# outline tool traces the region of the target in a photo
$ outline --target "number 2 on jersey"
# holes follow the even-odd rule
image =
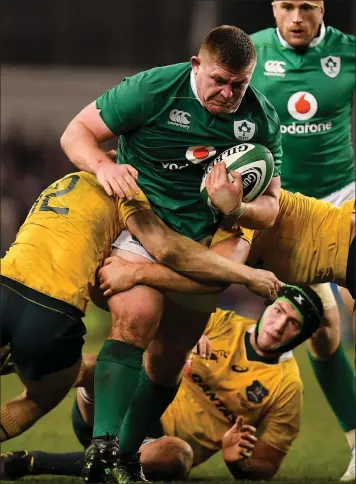
[[[59,214],[65,215],[69,213],[69,208],[63,207],[54,207],[49,205],[50,199],[56,197],[60,197],[68,193],[74,189],[79,180],[79,175],[70,175],[54,185],[53,188],[54,191],[49,193],[45,195],[41,194],[41,195],[36,201],[32,208],[31,215],[37,207],[42,197],[43,197],[42,203],[39,208],[39,211],[50,211]],[[70,180],[69,184],[66,189],[57,190],[59,184],[66,180]]]

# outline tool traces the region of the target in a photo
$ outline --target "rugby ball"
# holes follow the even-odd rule
[[[265,191],[269,184],[273,175],[274,167],[274,159],[272,153],[265,147],[258,144],[244,143],[231,147],[220,154],[205,167],[205,171],[202,180],[200,189],[201,195],[206,203],[212,208],[215,208],[212,203],[208,195],[205,184],[207,176],[215,165],[221,162],[225,162],[229,180],[233,183],[233,177],[229,174],[231,170],[241,173],[243,186],[243,202],[251,202],[259,196]]]

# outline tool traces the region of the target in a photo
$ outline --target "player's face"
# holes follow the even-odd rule
[[[278,348],[282,344],[297,336],[300,332],[302,325],[301,315],[285,300],[279,299],[265,310],[259,331],[257,344],[260,350],[267,352]]]
[[[287,43],[296,48],[303,48],[308,46],[313,39],[317,36],[323,17],[324,11],[323,7],[314,6],[300,1],[280,1],[273,5],[274,16],[275,16],[277,26],[283,38]]]
[[[211,114],[216,115],[227,114],[236,111],[240,104],[251,79],[255,66],[255,62],[243,70],[239,71],[233,71],[221,65],[217,64],[211,55],[205,53],[198,57],[192,57],[191,62],[196,82],[197,92],[202,104]]]

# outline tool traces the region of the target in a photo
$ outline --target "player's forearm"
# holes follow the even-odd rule
[[[243,214],[238,219],[234,220],[234,214],[232,214],[228,217],[233,224],[237,224],[250,229],[266,229],[272,227],[275,221],[279,211],[279,200],[277,197],[269,195],[262,195],[253,201],[246,204],[246,208]]]
[[[164,253],[160,262],[190,278],[196,279],[203,282],[210,281],[228,283],[249,284],[252,280],[252,269],[242,264],[227,259],[219,255],[199,244],[185,237],[176,234],[166,240]]]
[[[61,138],[60,142],[63,150],[71,161],[78,169],[94,174],[96,174],[98,166],[107,163],[113,164],[114,163],[100,148],[98,141],[90,129],[85,124],[77,120],[71,122],[66,129]]]
[[[230,260],[217,254],[198,243],[186,237],[175,232],[171,229],[150,210],[145,210],[131,215],[126,221],[127,228],[131,234],[138,238],[147,251],[159,262],[190,278],[204,282],[209,281],[228,283],[234,283],[247,284],[251,283],[254,277],[253,269],[236,262]]]
[[[225,289],[226,285],[222,283],[218,284],[208,282],[204,284],[193,280],[178,273],[167,267],[160,264],[140,264],[138,268],[135,272],[135,276],[136,284],[147,285],[162,290],[167,290],[184,293],[206,294],[213,293],[218,293]]]
[[[252,456],[248,459],[244,461],[230,462],[225,462],[228,468],[231,473],[236,479],[243,480],[267,480],[272,478],[276,474],[277,470],[275,465],[267,460],[261,459],[257,459]]]

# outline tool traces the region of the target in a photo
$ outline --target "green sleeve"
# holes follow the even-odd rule
[[[134,76],[126,78],[118,85],[102,94],[96,101],[96,107],[101,110],[100,115],[107,127],[117,136],[136,129],[142,125],[145,115],[145,105],[148,101],[146,94],[145,84],[142,80],[142,74],[138,74]]]
[[[282,148],[282,137],[280,129],[280,122],[279,117],[273,105],[268,100],[268,99],[259,92],[254,89],[255,93],[258,94],[264,114],[263,131],[261,144],[267,147],[271,152],[274,158],[275,164],[273,176],[275,177],[280,176],[283,151]]]
[[[279,118],[273,107],[273,111],[268,114],[268,125],[269,123],[268,132],[267,147],[271,152],[274,158],[275,164],[273,177],[280,176],[281,172],[282,154],[283,156],[282,143],[282,138],[280,128],[280,123]]]

